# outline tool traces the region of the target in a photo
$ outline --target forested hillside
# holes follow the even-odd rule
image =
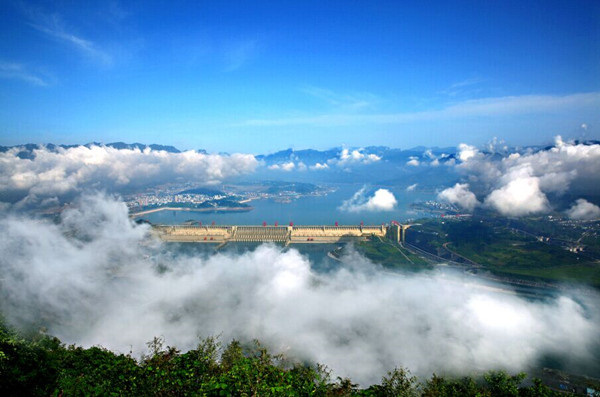
[[[156,338],[148,343],[149,353],[138,361],[129,355],[116,354],[101,347],[84,348],[76,346],[66,346],[56,338],[41,334],[26,338],[0,325],[0,394],[4,396],[109,396],[143,396],[148,395],[171,396],[193,396],[198,395],[219,396],[278,396],[282,395],[303,396],[492,396],[542,396],[565,395],[551,390],[536,380],[530,386],[521,386],[526,374],[509,375],[502,371],[486,373],[481,380],[468,377],[457,379],[448,379],[434,375],[428,380],[419,380],[403,368],[393,370],[383,377],[380,384],[361,389],[348,378],[333,379],[327,366],[295,362],[281,355],[273,355],[257,341],[247,345],[235,340],[223,347],[217,339],[209,337],[201,340],[195,349],[182,353],[174,347],[164,346],[162,338]]]

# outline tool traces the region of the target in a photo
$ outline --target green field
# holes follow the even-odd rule
[[[387,240],[377,239],[365,242],[361,242],[356,249],[372,261],[390,269],[398,269],[416,271],[432,267],[429,263],[420,257],[412,253],[399,245]]]
[[[555,282],[577,282],[600,288],[600,262],[584,254],[571,252],[559,245],[539,241],[531,235],[518,232],[504,222],[497,219],[473,219],[471,220],[425,220],[421,225],[409,230],[410,235],[409,242],[435,254],[447,254],[449,258],[452,252],[458,254],[482,266],[487,270],[506,276],[532,278]],[[527,229],[536,232],[531,226],[535,222],[530,222]],[[578,237],[571,231],[569,238]],[[548,233],[548,226],[543,233]],[[443,248],[446,243],[447,251]],[[589,243],[591,238],[587,237]]]
[[[479,244],[474,243],[451,246],[458,253],[494,272],[509,275],[522,275],[556,281],[580,282],[600,287],[600,264],[581,259],[575,254],[558,247],[535,242],[519,243],[509,239],[505,239],[489,244]]]

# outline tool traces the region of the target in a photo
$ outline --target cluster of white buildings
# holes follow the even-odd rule
[[[152,206],[157,206],[166,205],[174,203],[179,203],[200,204],[212,200],[218,200],[228,197],[224,195],[218,195],[210,196],[202,194],[159,194],[148,193],[136,195],[126,202],[128,208],[132,208]]]

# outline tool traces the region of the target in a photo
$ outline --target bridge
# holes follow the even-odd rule
[[[406,229],[411,225],[402,225],[394,221],[391,225],[365,226],[278,226],[250,226],[232,225],[228,226],[172,225],[153,225],[153,232],[164,241],[171,242],[187,242],[224,244],[230,242],[248,242],[252,243],[271,242],[287,244],[326,244],[355,241],[365,241],[372,237],[389,238],[397,242],[404,242]]]

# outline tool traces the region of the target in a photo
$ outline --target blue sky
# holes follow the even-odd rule
[[[24,1],[4,1],[0,6],[0,144],[109,142],[116,141],[171,144],[183,149],[262,153],[292,147],[296,149],[378,145],[406,148],[418,145],[453,146],[463,142],[480,145],[496,137],[516,145],[547,143],[554,137],[600,139],[600,4],[596,1],[545,1],[386,2],[348,1],[254,2],[248,1],[130,2]]]

